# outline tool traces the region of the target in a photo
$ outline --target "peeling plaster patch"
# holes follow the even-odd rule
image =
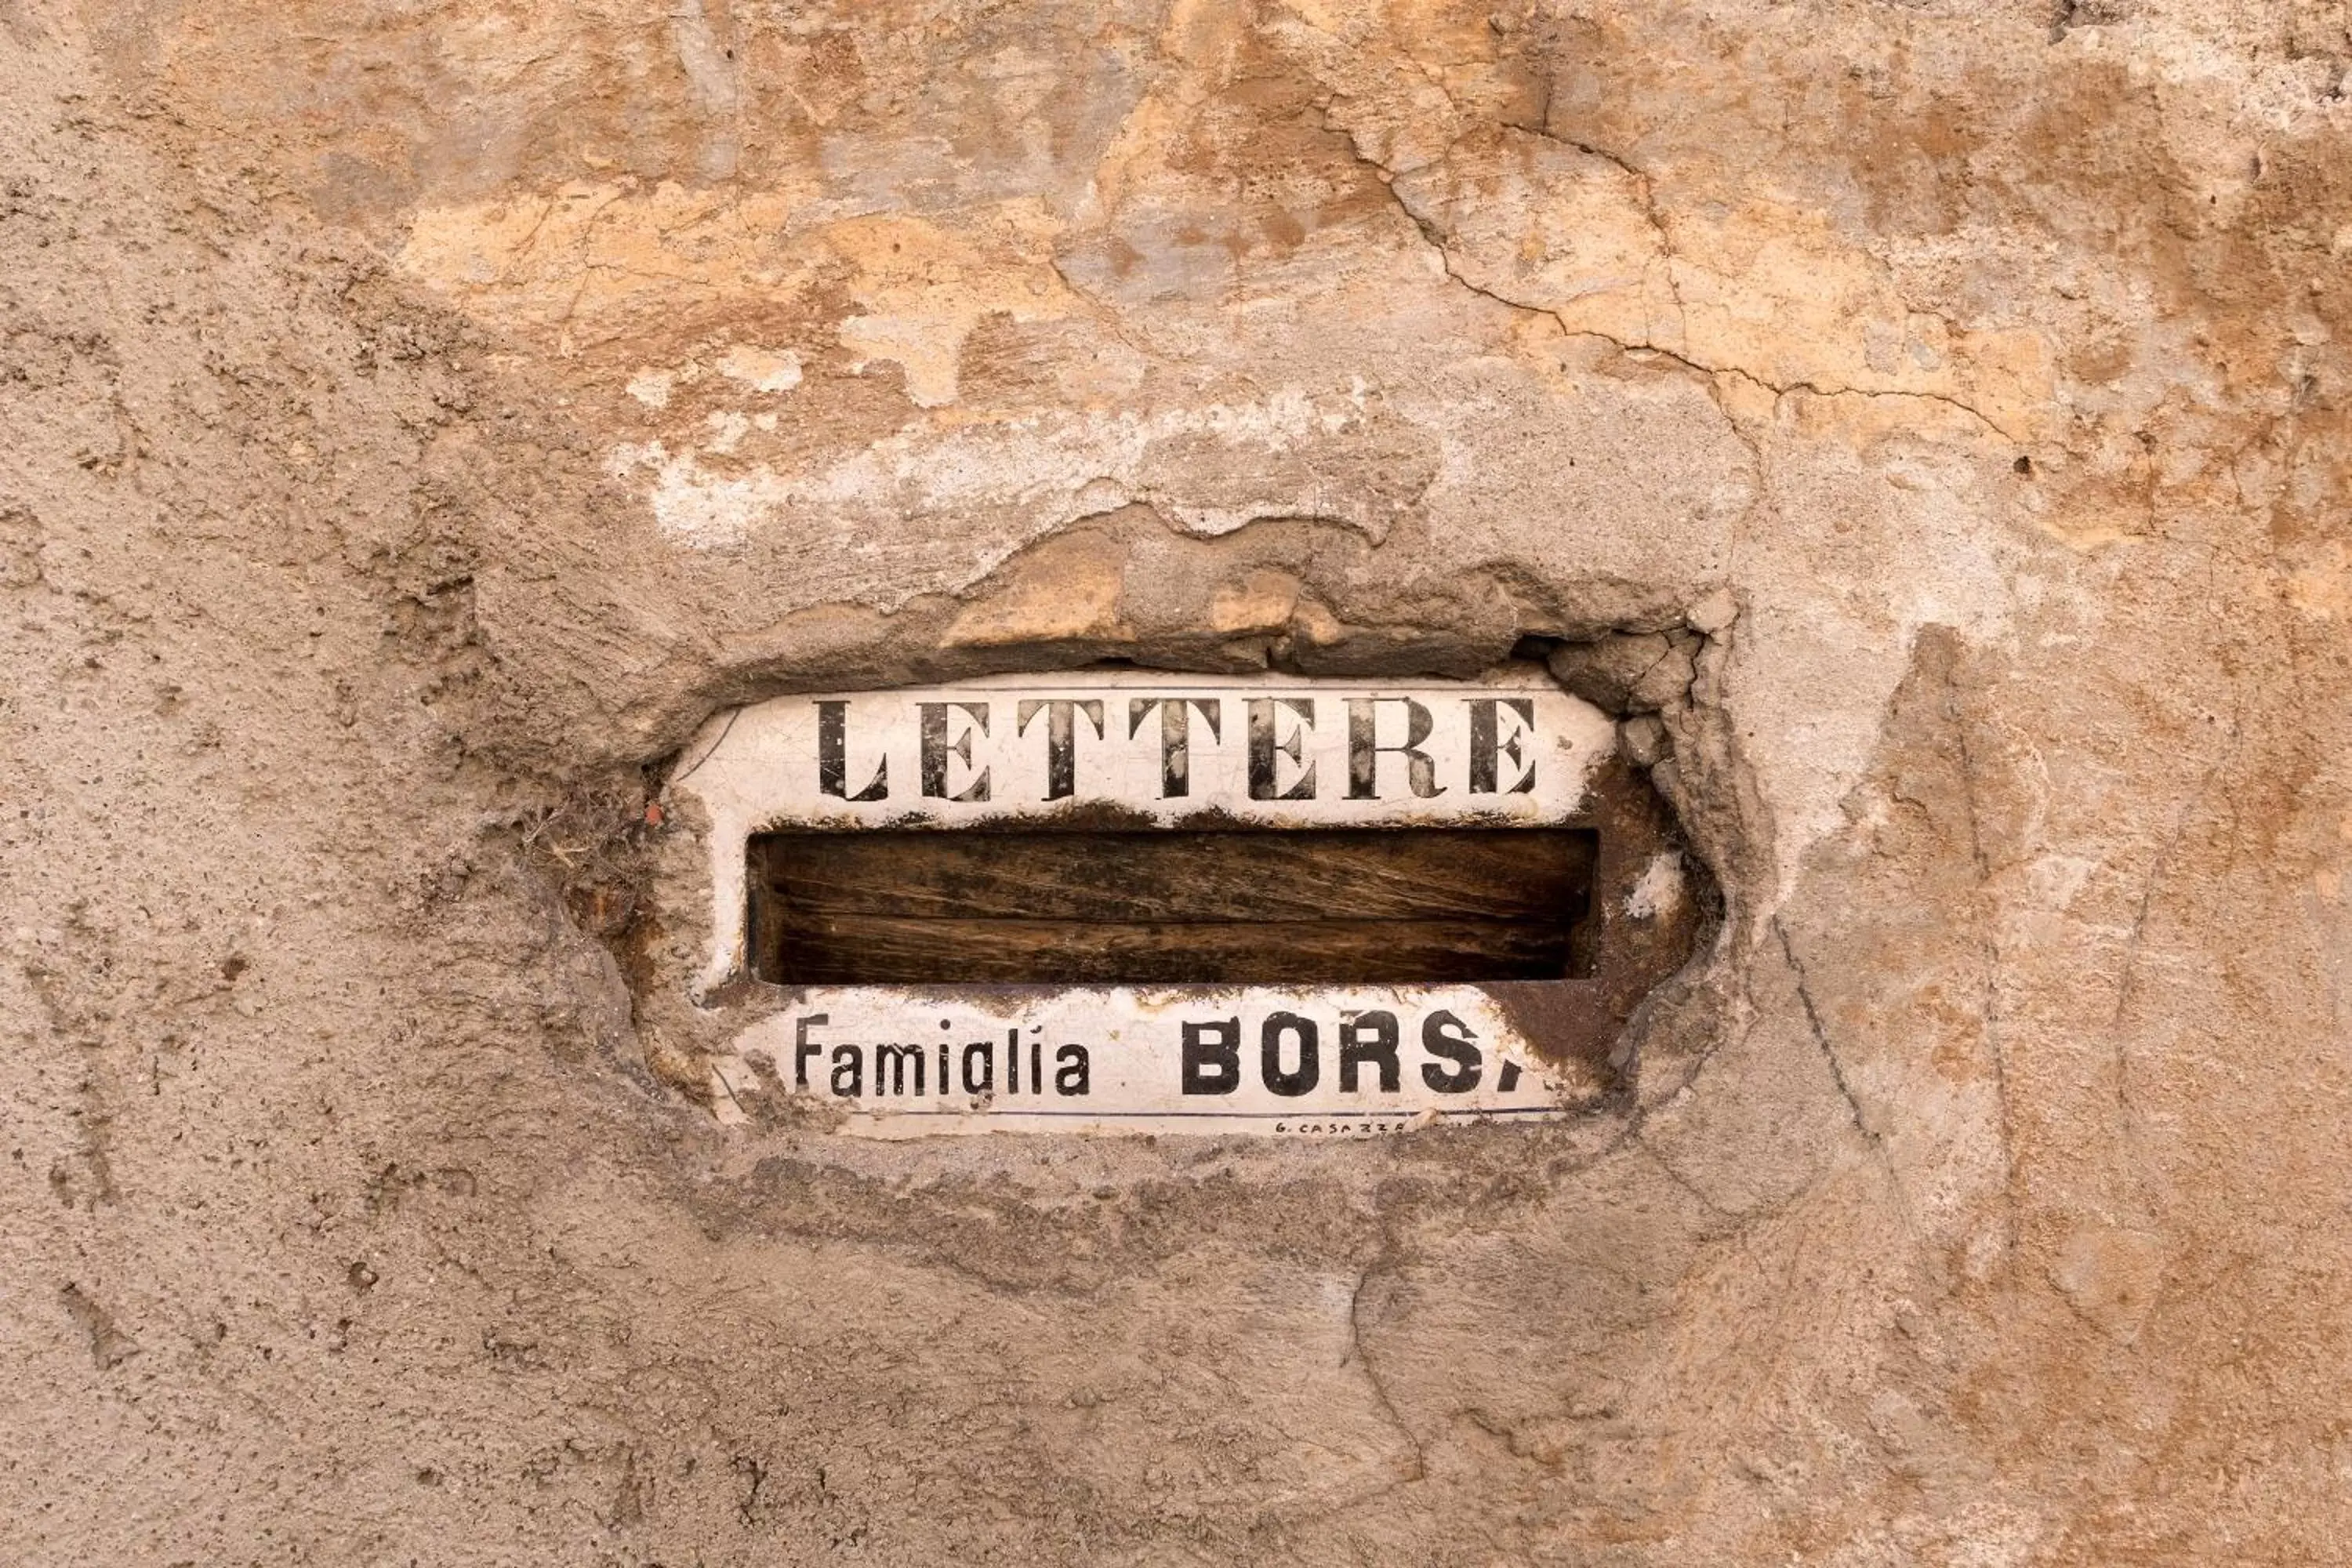
[[[2321,552],[2322,561],[2290,574],[2286,578],[2285,597],[2292,607],[2318,619],[2352,618],[2352,551],[2341,544],[2331,542]]]
[[[733,52],[717,38],[699,4],[670,7],[672,40],[700,109],[715,117],[733,114],[740,105],[740,87]]]
[[[752,345],[739,345],[730,349],[717,363],[719,373],[758,393],[782,394],[799,386],[803,378],[803,365],[797,353],[792,351],[771,351]]]
[[[1659,212],[1647,177],[1616,161],[1544,135],[1502,127],[1488,136],[1462,139],[1433,162],[1402,162],[1393,149],[1385,155],[1396,200],[1432,237],[1431,264],[1475,291],[1515,307],[1549,313],[1568,333],[1595,335],[1627,349],[1650,348],[1772,391],[1916,398],[1950,405],[2011,440],[2044,430],[2057,378],[2050,342],[2032,328],[1995,325],[1973,329],[1912,307],[1885,259],[1843,239],[1824,212],[1761,199],[1703,211]]]
[[[1076,504],[1084,510],[1084,515],[1099,515],[1121,510],[1132,503],[1134,497],[1128,488],[1112,479],[1098,477],[1084,484],[1077,492]]]
[[[1669,849],[1654,856],[1624,901],[1625,913],[1637,920],[1652,920],[1673,912],[1681,907],[1685,890],[1685,881],[1679,854]]]
[[[667,372],[646,368],[639,371],[625,384],[628,395],[649,408],[659,409],[667,406],[669,402],[675,378]]]
[[[1616,163],[1550,138],[1509,130],[1450,150],[1440,163],[1399,173],[1391,189],[1409,212],[1433,222],[1447,237],[1440,268],[1448,261],[1468,285],[1510,302],[1553,312],[1569,331],[1592,331],[1622,342],[1679,347],[1680,332],[1664,235],[1650,212],[1645,181]]]
[[[1209,614],[1210,629],[1223,635],[1255,632],[1277,632],[1290,624],[1299,604],[1301,584],[1290,574],[1272,569],[1259,569],[1236,581],[1220,584],[1212,598]]]
[[[839,340],[851,353],[899,364],[906,374],[908,397],[920,407],[940,407],[957,401],[962,344],[980,321],[995,315],[1018,322],[1050,321],[1078,313],[1082,307],[1051,264],[1051,240],[1060,225],[1033,202],[1014,201],[995,209],[985,238],[978,240],[915,217],[898,216],[853,219],[832,226],[824,234],[824,247],[856,269],[848,290],[866,310],[840,322]]]
[[[707,416],[706,424],[713,434],[703,449],[716,454],[726,455],[734,452],[751,427],[751,420],[742,413],[730,410],[713,411]]]
[[[662,441],[625,445],[614,448],[606,469],[614,479],[625,479],[639,468],[651,468],[656,476],[647,496],[657,525],[664,534],[697,548],[709,550],[730,548],[741,544],[755,523],[772,515],[774,503],[758,478],[729,479],[701,470],[692,454],[673,456]]]
[[[961,346],[968,328],[964,323],[914,317],[857,316],[843,321],[839,334],[844,346],[869,359],[898,363],[906,374],[908,396],[919,407],[934,408],[954,403],[958,395]],[[866,362],[861,360],[856,367],[862,372]]]
[[[2101,863],[2086,857],[2051,854],[2039,857],[2025,868],[2025,883],[2035,907],[2060,912],[2069,908]]]
[[[718,186],[691,188],[666,180],[648,190],[630,183],[571,183],[548,195],[421,207],[397,258],[399,268],[478,316],[510,325],[528,324],[566,335],[583,325],[601,332],[617,316],[648,310],[671,320],[683,308],[745,295],[772,299],[793,292],[806,277],[806,264],[788,247],[793,217],[815,189],[814,181],[782,176],[751,197]]]
[[[1004,592],[964,608],[942,637],[945,647],[1011,646],[1067,638],[1118,639],[1132,635],[1119,621],[1119,605],[1124,584],[1123,552],[1107,542],[1079,532],[1039,545]]]
[[[798,508],[831,513],[848,528],[871,514],[897,522],[928,514],[965,519],[982,507],[1018,509],[1038,533],[1139,500],[1157,505],[1193,532],[1221,535],[1265,518],[1310,516],[1347,523],[1377,542],[1427,488],[1436,465],[1434,435],[1390,416],[1360,414],[1350,399],[1324,400],[1292,388],[1262,400],[1114,415],[1055,415],[895,434],[827,468],[810,473],[783,473],[761,464],[739,473],[713,473],[699,459],[732,451],[741,416],[714,416],[712,440],[679,452],[658,441],[614,447],[606,469],[616,479],[651,469],[648,498],[663,532],[699,549],[730,547]]]
[[[1831,395],[1845,393],[1929,398],[1963,408],[2011,439],[2032,439],[2047,426],[2056,378],[2051,346],[2039,331],[2020,326],[1969,329],[1911,308],[1883,261],[1841,238],[1824,214],[1759,201],[1712,216],[1679,221],[1675,233],[1677,257],[1669,266],[1684,332],[1680,350],[1699,363],[1748,375],[1779,390],[1807,386]]]
[[[2126,1343],[2134,1340],[2156,1300],[2165,1264],[2162,1238],[2152,1232],[2085,1219],[2064,1239],[2049,1276],[2076,1311],[2110,1336]]]
[[[1914,487],[1885,483],[1874,506],[1847,511],[1847,531],[1791,561],[1813,575],[1800,593],[1787,578],[1750,594],[1733,647],[1727,694],[1751,724],[1745,749],[1777,803],[1773,823],[1785,896],[1809,848],[1846,826],[1842,804],[1862,776],[1880,732],[1877,719],[1908,669],[1916,637],[1928,626],[1950,626],[1974,646],[1998,646],[2008,634],[2014,601],[2011,577],[2022,553],[2011,542],[1986,537],[1968,521],[1981,500],[1958,464],[1939,468],[1915,463],[1910,471],[1937,481]],[[1791,447],[1780,461],[1791,494],[1805,495],[1838,478],[1841,462],[1826,446]],[[1909,576],[1894,580],[1851,572],[1865,538],[1868,549],[1915,563]],[[1835,412],[1841,420],[1881,417],[1868,404],[1845,404]]]

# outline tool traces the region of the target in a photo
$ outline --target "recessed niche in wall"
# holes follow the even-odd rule
[[[992,679],[945,688],[783,697],[720,717],[688,748],[675,787],[699,799],[710,819],[714,942],[704,991],[761,1005],[736,1044],[789,1091],[833,1106],[844,1130],[890,1137],[949,1131],[1096,1131],[1356,1132],[1452,1121],[1548,1120],[1608,1092],[1608,1052],[1633,1005],[1690,954],[1702,920],[1696,875],[1648,776],[1620,754],[1614,722],[1531,668],[1515,667],[1477,683],[1171,676],[1122,670]]]

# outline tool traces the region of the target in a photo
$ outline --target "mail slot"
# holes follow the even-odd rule
[[[1348,680],[1095,670],[983,679],[941,687],[783,696],[716,718],[682,758],[673,789],[701,803],[709,842],[713,946],[700,988],[712,1005],[745,1010],[726,1099],[758,1082],[824,1108],[829,1130],[893,1139],[941,1132],[1387,1132],[1435,1123],[1556,1120],[1622,1087],[1612,1048],[1640,1003],[1688,958],[1708,917],[1709,884],[1611,717],[1522,665],[1478,680]]]
[[[1561,979],[1591,973],[1587,927],[1598,836],[1589,829],[1472,829],[786,832],[752,838],[754,914],[761,978],[782,984],[1308,984]]]

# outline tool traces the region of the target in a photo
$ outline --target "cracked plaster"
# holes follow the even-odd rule
[[[2342,1136],[2352,1023],[2342,258],[2347,35],[2303,0],[2078,5],[1221,4],[577,7],[25,2],[0,11],[0,594],[8,606],[4,1277],[29,1283],[0,1339],[18,1375],[0,1459],[0,1549],[13,1561],[341,1560],[1236,1562],[1987,1563],[2325,1561],[2344,1536]],[[1607,694],[1724,884],[1727,917],[1705,963],[1658,994],[1620,1051],[1625,1100],[1588,1125],[1327,1151],[1027,1143],[923,1152],[841,1147],[808,1125],[714,1126],[701,1018],[659,980],[703,946],[669,754],[717,709],[781,692],[1117,660],[1197,668],[1473,674],[1518,649]]]

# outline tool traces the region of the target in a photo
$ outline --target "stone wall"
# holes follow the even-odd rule
[[[2352,1180],[2342,1159],[2352,1093],[2352,531],[2347,524],[2352,17],[2326,0],[1064,3],[0,0],[0,948],[2,1556],[24,1563],[2040,1563],[2326,1562],[2352,1531]],[[1517,653],[1631,717],[1725,894],[1720,936],[1623,1043],[1631,1098],[1610,1119],[1328,1148],[1211,1141],[971,1139],[887,1148],[713,1118],[698,1013],[669,977],[708,942],[671,888],[695,854],[665,790],[678,746],[720,708],[782,692],[1081,665],[1468,675]]]

